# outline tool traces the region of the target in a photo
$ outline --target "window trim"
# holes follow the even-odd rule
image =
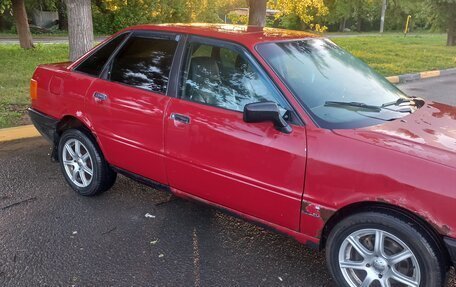
[[[99,78],[103,80],[114,84],[118,84],[127,87],[156,94],[163,95],[167,96],[169,92],[170,80],[167,84],[165,93],[161,92],[153,91],[143,88],[137,87],[124,83],[115,81],[111,81],[109,77],[109,73],[112,67],[112,63],[114,59],[118,54],[120,50],[124,47],[128,40],[132,37],[137,37],[154,39],[175,41],[177,44],[176,48],[174,52],[173,58],[170,69],[169,75],[169,79],[171,79],[174,63],[176,59],[180,52],[179,49],[180,42],[182,41],[182,34],[174,32],[153,31],[149,30],[132,30],[126,39],[122,43],[111,55],[103,68],[102,72],[100,74]]]
[[[221,48],[225,48],[233,50],[245,56],[248,61],[253,64],[258,73],[265,79],[288,106],[292,115],[291,115],[288,123],[299,126],[305,126],[305,123],[282,91],[272,79],[268,72],[264,68],[255,56],[251,53],[249,49],[241,44],[232,41],[197,35],[189,34],[183,46],[181,64],[177,78],[179,83],[176,87],[176,98],[193,103],[200,104],[242,114],[244,112],[212,105],[204,103],[190,101],[182,98],[182,92],[181,85],[184,79],[184,71],[187,67],[186,59],[189,47],[191,43],[196,42],[202,44],[220,47]]]
[[[256,44],[254,48],[258,55],[263,59],[266,64],[277,77],[284,86],[288,89],[290,93],[309,117],[314,124],[317,128],[321,128],[321,126],[314,117],[307,106],[295,93],[289,86],[275,70],[259,51],[258,49],[261,45],[265,44],[274,43],[290,43],[298,41],[313,39],[326,39],[328,38],[320,37],[311,37],[313,38],[292,39],[273,41],[261,43]]]
[[[82,59],[76,65],[71,68],[71,72],[73,72],[85,75],[96,78],[101,78],[105,69],[111,58],[124,44],[129,38],[132,34],[130,30],[125,32],[119,33],[119,34],[105,42],[100,44],[97,46],[88,54]],[[117,46],[108,58],[108,59],[103,66],[99,74],[98,75],[94,75],[90,74],[77,70],[76,69],[97,52],[104,47],[119,37],[126,34],[128,35],[117,45]]]

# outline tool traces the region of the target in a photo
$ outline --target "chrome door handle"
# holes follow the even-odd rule
[[[96,91],[93,95],[94,99],[99,102],[102,101],[103,101],[107,100],[108,96],[105,94],[97,92]]]
[[[190,117],[183,115],[175,113],[172,113],[170,117],[172,119],[175,121],[177,121],[181,122],[185,124],[189,124],[190,122]]]

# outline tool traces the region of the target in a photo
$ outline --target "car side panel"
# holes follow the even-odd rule
[[[301,231],[310,236],[319,237],[324,225],[335,211],[351,205],[366,202],[387,204],[409,210],[432,225],[435,230],[444,236],[456,237],[454,226],[456,199],[455,186],[447,183],[449,178],[455,178],[455,170],[446,166],[431,162],[393,150],[379,147],[372,144],[338,135],[331,131],[319,129],[309,129],[308,134],[308,146],[309,150],[306,181],[302,212]]]
[[[83,114],[86,91],[96,78],[80,73],[75,73],[65,69],[59,64],[41,65],[35,72],[33,77],[38,83],[38,98],[32,101],[32,107],[37,110],[55,118],[60,119],[67,115],[81,118],[85,115]]]
[[[86,109],[90,120],[93,124],[93,128],[103,148],[104,155],[110,164],[161,183],[166,184],[167,180],[164,164],[163,127],[163,116],[170,98],[165,95],[155,93],[100,79],[97,79],[87,92],[86,99]],[[99,101],[93,95],[97,92],[107,96],[106,101]]]
[[[165,152],[168,158],[167,163],[168,174],[171,187],[181,190],[203,199],[294,230],[299,230],[299,216],[303,189],[306,160],[306,146],[305,127],[295,126],[292,134],[285,134],[276,130],[271,122],[251,124],[243,122],[241,113],[178,99],[172,99],[167,111],[166,120]],[[184,124],[171,119],[171,113],[182,114],[190,118],[190,124]]]

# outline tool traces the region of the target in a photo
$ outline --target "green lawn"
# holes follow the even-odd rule
[[[36,49],[30,50],[26,50],[20,49],[18,45],[4,45],[0,44],[0,128],[12,126],[25,123],[24,114],[29,102],[29,82],[35,68],[38,64],[65,61],[68,59],[68,46],[63,44],[47,45],[37,45]]]
[[[456,47],[445,47],[446,40],[445,35],[425,34],[409,36],[405,38],[399,34],[387,34],[383,36],[377,36],[342,38],[334,38],[333,41],[362,59],[379,72],[386,76],[437,69],[456,67]],[[24,112],[29,102],[28,94],[29,80],[36,66],[41,63],[59,62],[67,60],[68,48],[66,44],[39,45],[33,50],[21,50],[18,45],[6,45],[0,44],[0,128],[26,123]]]
[[[333,41],[363,60],[380,73],[386,76],[390,76],[425,71],[429,70],[451,68],[456,67],[456,47],[446,47],[446,35],[422,34],[410,36],[396,35],[374,36],[346,38],[335,38]]]

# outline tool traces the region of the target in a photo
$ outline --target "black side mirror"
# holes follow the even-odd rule
[[[271,121],[273,122],[276,129],[287,134],[291,133],[292,129],[291,127],[285,120],[281,115],[278,105],[274,102],[268,101],[266,102],[262,102],[252,103],[245,105],[244,109],[243,118],[245,122],[252,123]]]

